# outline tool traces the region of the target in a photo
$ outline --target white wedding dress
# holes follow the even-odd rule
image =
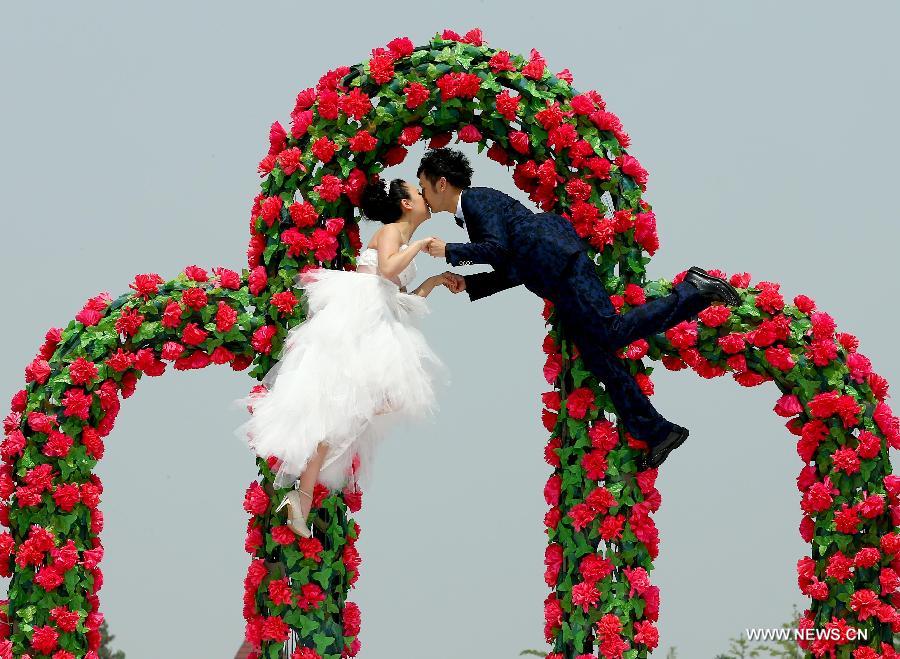
[[[278,457],[275,487],[292,487],[322,440],[330,446],[317,481],[337,492],[350,482],[368,486],[376,446],[392,427],[404,420],[427,417],[437,409],[434,387],[437,378],[446,381],[446,368],[426,342],[415,321],[429,312],[424,297],[400,291],[411,283],[417,269],[412,261],[398,276],[400,286],[378,273],[376,249],[368,248],[357,257],[357,271],[319,269],[298,275],[294,285],[304,291],[307,319],[289,330],[279,359],[261,380],[268,390],[234,402],[253,408],[251,418],[234,433],[261,457]],[[354,455],[358,455],[357,467],[353,467]]]

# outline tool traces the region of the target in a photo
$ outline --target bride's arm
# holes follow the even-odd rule
[[[421,297],[427,297],[437,285],[446,285],[445,277],[442,275],[434,275],[424,280],[411,294],[420,296]]]
[[[426,246],[428,239],[424,239],[412,242],[406,250],[400,250],[401,238],[399,229],[388,224],[378,239],[377,251],[378,255],[378,269],[382,275],[388,278],[394,278],[409,265],[418,252]]]

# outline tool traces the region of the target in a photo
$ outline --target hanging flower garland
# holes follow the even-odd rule
[[[576,93],[568,70],[553,75],[537,50],[525,57],[485,46],[479,29],[461,35],[448,30],[417,49],[408,38],[396,38],[360,65],[335,68],[297,96],[288,130],[276,121],[258,169],[264,180],[251,211],[246,271],[190,267],[169,283],[155,274],[137,275],[129,292],[114,300],[106,293],[90,299],[65,329],[53,328],[26,373],[26,387],[14,395],[0,447],[0,521],[10,530],[0,535],[3,575],[12,577],[7,610],[0,622],[0,656],[96,659],[100,636],[102,485],[93,470],[119,409],[143,375],[161,376],[170,362],[177,371],[225,363],[260,380],[277,359],[288,329],[304,318],[292,285],[297,273],[316,267],[353,269],[361,245],[355,209],[368,177],[405,160],[407,148],[424,139],[434,148],[456,140],[476,144],[489,158],[512,168],[513,180],[539,208],[564,214],[584,238],[617,308],[624,311],[666,293],[682,279],[646,281],[645,266],[659,246],[653,209],[642,197],[648,174],[627,150],[630,138],[597,92]],[[853,649],[854,659],[895,656],[888,644],[900,625],[896,609],[899,481],[891,473],[887,447],[900,447],[899,421],[885,402],[887,383],[858,350],[858,342],[804,295],[786,304],[776,283],[757,282],[743,272],[728,278],[742,292],[743,304],[733,310],[716,305],[662,335],[635,342],[621,351],[646,394],[654,393],[644,356],[674,370],[690,368],[706,379],[730,373],[742,387],[773,381],[781,392],[774,411],[786,419],[804,465],[797,480],[802,496],[801,536],[813,547],[798,563],[798,586],[812,601],[800,624],[806,629],[865,629],[867,642],[825,639],[799,644],[812,656]],[[610,420],[615,408],[557,325],[552,306],[546,303],[545,376],[554,389],[543,395],[543,418],[550,436],[544,455],[553,470],[544,488],[547,511],[545,634],[551,657],[645,658],[658,644],[659,589],[648,580],[660,543],[652,515],[662,504],[653,470],[635,474],[635,458],[644,445]],[[348,490],[333,496],[317,485],[312,518],[322,533],[310,540],[296,537],[273,512],[279,492],[272,488],[273,464],[258,458],[260,477],[247,487],[244,508],[250,515],[244,547],[252,557],[244,583],[245,636],[255,648],[252,659],[279,657],[292,630],[298,642],[291,659],[338,659],[359,653],[360,611],[346,596],[359,577],[358,524],[347,515],[361,507],[361,492]]]

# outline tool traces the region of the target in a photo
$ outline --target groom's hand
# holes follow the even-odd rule
[[[446,253],[445,249],[446,245],[446,242],[438,238],[432,238],[427,246],[427,250],[430,255],[434,257],[444,257]]]
[[[454,273],[448,271],[443,273],[444,278],[448,281],[447,286],[449,290],[455,294],[465,290],[466,286],[464,277],[455,273]]]

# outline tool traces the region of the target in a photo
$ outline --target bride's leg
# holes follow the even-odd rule
[[[310,495],[314,495],[314,487],[317,482],[319,473],[328,451],[329,445],[325,442],[320,442],[316,453],[309,461],[306,468],[299,478],[299,488]],[[310,496],[300,492],[301,503],[304,522],[310,511],[312,501]]]

